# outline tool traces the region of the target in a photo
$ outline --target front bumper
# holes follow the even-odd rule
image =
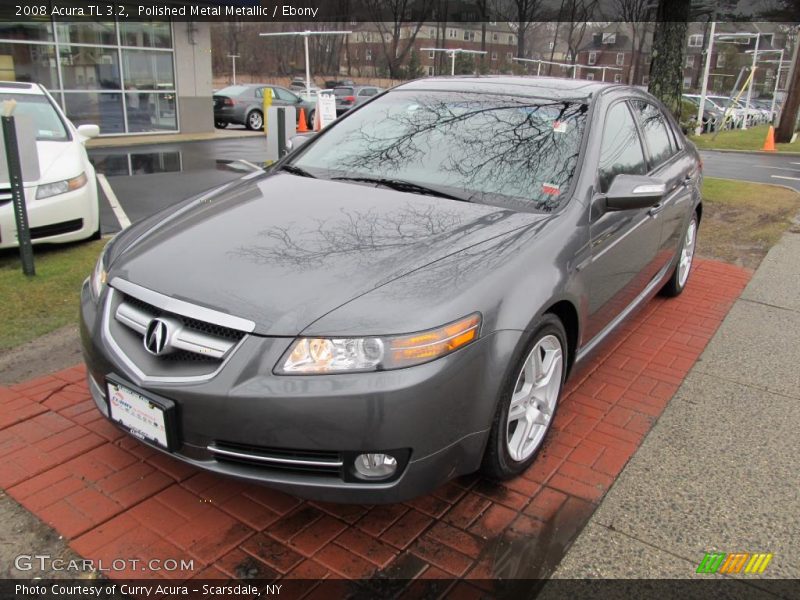
[[[178,441],[174,457],[204,469],[268,485],[306,498],[342,502],[377,503],[401,501],[427,492],[451,478],[479,468],[501,385],[521,334],[512,330],[490,334],[446,357],[420,366],[393,371],[322,376],[276,376],[271,371],[291,342],[291,338],[270,338],[249,334],[214,376],[200,381],[173,382],[145,377],[110,345],[104,333],[102,312],[84,285],[81,304],[81,333],[92,393],[99,409],[107,416],[105,380],[111,373],[152,394],[172,400],[177,405]],[[339,456],[343,464],[338,472],[285,468],[226,459],[208,448],[224,447],[284,456]],[[352,459],[362,452],[395,452],[400,463],[396,477],[383,481],[359,481],[353,474]]]
[[[96,181],[92,173],[86,185],[79,189],[43,199],[35,199],[37,186],[25,188],[26,208],[32,235],[32,243],[62,243],[83,240],[94,234],[99,225],[99,213]],[[0,206],[0,249],[14,247],[18,245],[13,203],[7,202]]]

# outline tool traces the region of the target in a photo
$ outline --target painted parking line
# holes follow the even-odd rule
[[[242,158],[238,158],[237,161],[251,168],[252,170],[257,171],[261,171],[264,169],[263,168],[254,163]]]
[[[796,177],[785,176],[775,175],[771,175],[771,178],[781,179],[785,180],[800,181],[800,178]]]
[[[120,225],[121,229],[125,229],[131,225],[131,223],[109,183],[105,175],[98,173],[96,176],[99,183]]]
[[[769,166],[757,165],[753,165],[757,168],[767,169],[778,170],[782,170],[796,172],[800,173],[800,169],[795,168],[783,167]]]

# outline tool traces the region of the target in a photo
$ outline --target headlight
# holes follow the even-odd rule
[[[107,280],[107,275],[105,261],[106,249],[110,246],[107,244],[102,250],[90,277],[90,288],[95,302],[99,299]]]
[[[88,180],[85,172],[73,178],[53,183],[43,184],[37,187],[36,199],[42,199],[65,193],[71,191],[79,189],[87,184]]]
[[[482,318],[477,312],[460,320],[438,328],[407,335],[354,338],[299,338],[293,342],[275,369],[277,374],[317,374],[398,369],[424,363],[446,355],[477,339]]]

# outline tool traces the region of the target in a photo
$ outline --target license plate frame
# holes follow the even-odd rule
[[[142,389],[114,375],[108,375],[106,379],[107,405],[110,420],[136,438],[169,452],[175,451],[178,446],[177,419],[177,405],[171,400]]]

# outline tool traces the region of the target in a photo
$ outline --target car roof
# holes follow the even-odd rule
[[[563,99],[587,99],[611,88],[640,92],[636,88],[615,83],[553,77],[538,76],[457,76],[455,77],[433,77],[415,80],[398,86],[393,89],[408,89],[454,91],[471,91],[481,93],[503,93],[535,97]]]
[[[37,95],[44,95],[44,92],[38,84],[25,82],[0,81],[0,90],[13,93]]]

